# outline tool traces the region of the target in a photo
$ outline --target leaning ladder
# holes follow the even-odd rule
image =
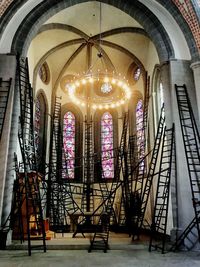
[[[172,162],[175,155],[175,148],[174,123],[172,129],[166,129],[165,125],[162,147],[161,156],[157,186],[154,210],[152,219],[150,240],[149,247],[150,252],[152,248],[156,249],[161,249],[163,254],[165,249],[166,235],[167,225],[168,214],[169,198],[170,182],[172,174]],[[161,245],[160,243],[161,240]]]
[[[200,181],[200,154],[199,152],[200,138],[198,130],[190,101],[185,84],[182,86],[175,85],[179,114],[181,127],[184,146],[185,151],[188,170],[192,195],[192,200],[195,214],[197,231],[198,231],[199,240],[200,242],[200,204],[199,206],[200,200],[200,187],[199,189]]]
[[[46,247],[45,232],[42,211],[40,193],[40,183],[37,171],[37,168],[35,152],[34,136],[33,117],[33,91],[29,82],[28,67],[28,63],[27,59],[21,58],[18,57],[17,66],[17,70],[19,86],[20,96],[20,104],[21,112],[19,128],[19,132],[18,134],[23,163],[24,172],[22,174],[22,179],[24,182],[24,192],[26,204],[26,224],[27,230],[28,248],[28,252],[31,256],[31,251],[33,247],[31,241],[32,241],[30,225],[32,222],[31,216],[33,214],[34,222],[37,226],[36,228],[38,234],[42,240],[42,247],[45,253],[46,251]]]
[[[85,153],[84,160],[84,170],[83,187],[83,191],[81,203],[81,209],[84,213],[85,212],[93,211],[94,207],[94,202],[92,194],[93,194],[93,189],[94,169],[94,162],[93,145],[92,134],[93,126],[92,119],[88,120],[87,116],[86,118],[85,123],[85,147],[84,145],[85,150],[84,155]]]
[[[161,112],[158,126],[157,133],[152,154],[151,160],[149,165],[149,169],[145,183],[143,193],[141,199],[141,210],[139,215],[137,216],[136,221],[136,229],[133,230],[133,241],[136,236],[138,239],[140,229],[142,228],[144,218],[147,205],[151,187],[153,179],[155,173],[156,165],[158,157],[160,146],[163,134],[164,126],[165,122],[164,109],[164,104],[161,110]]]
[[[126,152],[127,140],[128,127],[129,119],[129,115],[127,111],[124,115],[123,122],[123,127],[120,141],[120,145],[116,154],[115,175],[115,181],[113,181],[111,185],[110,192],[114,192],[111,196],[106,205],[106,211],[110,216],[111,224],[115,224],[116,222],[116,215],[114,210],[113,207],[114,200],[116,195],[116,191],[115,189],[118,185],[120,182],[121,169],[123,172],[124,162],[124,157]],[[126,216],[125,211],[124,199],[123,194],[124,187],[125,186],[121,187],[122,193],[122,199],[123,203],[121,206],[122,210],[120,210],[119,214],[119,218],[118,222],[122,221],[122,217],[124,221],[124,217]],[[120,215],[121,213],[121,217]]]

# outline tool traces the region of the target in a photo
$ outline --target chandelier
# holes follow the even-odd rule
[[[131,96],[131,91],[129,86],[125,78],[123,79],[119,76],[117,76],[113,73],[104,73],[100,72],[94,73],[90,72],[90,73],[77,78],[75,77],[73,82],[70,83],[70,86],[68,86],[68,90],[69,96],[74,103],[83,107],[86,106],[90,106],[94,109],[106,109],[118,107],[124,104]],[[90,88],[99,87],[101,92],[106,97],[88,97],[83,94],[81,95],[77,93],[78,90],[83,89],[84,86],[85,90],[90,90]],[[108,96],[114,89],[118,91],[120,95],[118,99],[112,100],[114,99]]]
[[[98,69],[98,71],[94,71],[94,65],[88,68],[87,72],[81,75],[74,76],[74,78],[65,86],[68,92],[68,94],[71,99],[75,104],[83,107],[88,106],[86,107],[91,107],[94,109],[106,109],[115,108],[120,106],[126,103],[126,101],[130,99],[131,95],[131,91],[128,82],[125,77],[120,74],[118,74],[114,71],[110,72],[103,68],[103,70]],[[99,44],[98,49],[97,60],[101,59],[102,67],[103,63],[104,56],[103,51],[101,45],[101,34],[102,14],[101,1],[100,4],[100,25]],[[96,90],[100,93],[98,97],[91,94],[91,92]],[[114,95],[113,92],[116,92],[114,97],[111,95]]]

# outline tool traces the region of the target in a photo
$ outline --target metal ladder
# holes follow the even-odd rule
[[[149,251],[152,251],[152,247],[157,250],[160,248],[163,254],[165,250],[166,234],[168,214],[169,199],[170,183],[172,172],[172,161],[175,154],[175,142],[174,123],[172,129],[166,129],[166,125],[164,131],[163,140],[161,152],[161,157],[159,169],[157,187],[153,214],[152,218],[152,222],[150,230],[150,234]]]
[[[37,225],[35,230],[42,241],[42,245],[39,247],[42,247],[44,252],[46,252],[46,242],[45,238],[46,236],[44,226],[40,194],[40,182],[37,170],[34,139],[33,114],[33,91],[30,84],[29,80],[28,69],[28,63],[27,59],[17,57],[17,70],[19,87],[20,95],[20,105],[21,111],[19,127],[19,134],[18,134],[20,146],[22,157],[23,173],[21,174],[22,178],[22,183],[24,183],[24,189],[22,193],[26,194],[25,195],[26,218],[26,222],[28,245],[28,252],[31,256],[31,251],[35,246],[32,245],[31,228],[30,224],[33,223],[31,216],[34,218],[34,223]]]
[[[157,161],[163,133],[165,121],[164,110],[164,105],[161,109],[160,119],[159,120],[157,132],[155,140],[154,147],[152,152],[151,161],[150,161],[148,173],[146,179],[144,183],[144,188],[142,191],[142,196],[138,195],[141,200],[140,214],[137,214],[135,220],[134,218],[135,224],[135,226],[133,230],[133,240],[139,237],[140,231],[143,225],[143,222],[147,205],[151,187],[153,179],[155,173],[156,165]]]
[[[143,127],[142,129],[143,141],[140,145],[139,149],[138,151],[137,140],[138,139],[137,134],[133,137],[131,138],[134,138],[135,148],[135,154],[137,151],[137,157],[136,161],[139,162],[139,163],[132,173],[131,178],[131,187],[132,197],[137,196],[137,198],[140,197],[140,202],[143,194],[145,177],[147,170],[145,153],[146,149],[147,128],[148,124],[148,117],[149,97],[149,91],[150,77],[146,75],[146,87],[144,99],[143,112]],[[135,218],[133,218],[133,221],[135,222],[138,220]]]
[[[84,169],[83,186],[83,190],[81,204],[81,210],[84,212],[93,211],[94,209],[94,202],[92,194],[93,194],[93,190],[94,170],[94,157],[93,148],[92,131],[93,129],[92,124],[92,119],[90,118],[89,122],[86,117],[85,124],[85,144],[84,149],[85,147],[84,165]]]
[[[181,246],[182,246],[188,250],[189,250],[193,249],[198,242],[199,242],[199,238],[198,234],[197,225],[196,217],[194,217],[187,227],[185,229],[182,234],[178,237],[175,243],[171,246],[170,251],[174,251],[179,250]]]
[[[123,120],[123,126],[122,131],[119,148],[118,148],[116,152],[116,155],[115,172],[114,180],[111,185],[110,192],[114,192],[115,193],[111,194],[111,198],[106,202],[106,213],[108,213],[110,217],[110,223],[112,224],[121,223],[119,222],[123,219],[122,218],[118,218],[118,221],[117,221],[115,212],[113,208],[114,201],[116,194],[116,187],[118,187],[121,178],[121,174],[124,175],[123,169],[125,152],[126,152],[128,137],[127,132],[128,134],[129,115],[127,111],[124,115]],[[121,213],[121,214],[124,218],[125,214],[124,209]],[[123,195],[123,188],[121,188],[122,193]],[[120,211],[119,214],[120,216]]]
[[[49,170],[47,195],[47,217],[49,217],[50,229],[56,232],[64,231],[64,228],[66,228],[66,216],[62,193],[63,189],[62,177],[63,171],[63,151],[62,147],[63,145],[61,129],[61,97],[55,97],[54,109],[51,128],[52,128],[50,142],[50,147]]]
[[[192,201],[194,209],[197,226],[198,235],[200,240],[200,151],[199,153],[200,138],[198,129],[196,123],[192,108],[185,84],[182,86],[175,85],[176,94],[179,113],[180,121],[185,152],[189,176],[192,195]]]

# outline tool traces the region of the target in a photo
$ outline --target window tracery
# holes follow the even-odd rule
[[[108,112],[106,112],[102,115],[101,120],[101,156],[102,162],[103,178],[114,178],[114,167],[113,148],[113,120],[112,115]]]
[[[143,104],[142,100],[139,100],[136,107],[136,122],[137,140],[137,144],[138,150],[139,160],[143,158],[145,153],[144,148],[144,133],[143,116]],[[144,160],[140,165],[143,170],[144,167]]]
[[[67,167],[67,172],[68,178],[73,179],[75,178],[75,172],[74,168],[75,162],[75,117],[73,113],[69,111],[64,115],[63,135],[63,140],[64,150],[65,154],[64,157],[66,161]]]
[[[39,98],[37,98],[35,104],[35,115],[34,128],[35,144],[36,152],[37,154],[39,149],[40,143],[40,133],[41,125],[40,127],[41,115],[41,104]]]

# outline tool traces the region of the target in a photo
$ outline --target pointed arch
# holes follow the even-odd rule
[[[38,169],[39,172],[44,173],[45,171],[45,164],[44,164],[46,157],[46,136],[47,120],[46,122],[47,106],[46,101],[44,96],[43,93],[40,92],[37,96],[35,102],[35,107],[34,126],[34,130],[35,144],[37,161]]]
[[[138,156],[139,160],[143,158],[145,153],[144,148],[144,129],[143,120],[144,116],[143,111],[143,102],[140,98],[140,100],[138,100],[136,107],[136,130],[137,138]],[[141,166],[143,169],[144,165],[144,164],[142,164]]]
[[[66,126],[64,122],[66,122],[65,119],[66,114],[72,114],[72,117],[73,121],[71,121],[72,125],[71,126],[71,132],[73,127],[74,133],[70,132],[70,128],[68,134],[72,136],[73,135],[74,141],[75,143],[73,144],[74,148],[74,159],[73,157],[69,158],[69,166],[66,166],[73,169],[74,167],[72,166],[76,166],[76,167],[73,172],[72,170],[71,177],[70,178],[75,182],[82,182],[83,168],[82,160],[83,152],[83,145],[82,147],[83,141],[83,116],[81,111],[76,105],[69,103],[62,105],[61,112],[61,116],[63,124],[63,139],[64,137],[64,128],[66,128]],[[71,169],[69,169],[68,174],[71,172]],[[70,140],[70,142],[73,141],[73,140]],[[63,178],[65,178],[64,175]]]
[[[67,111],[64,116],[63,121],[63,142],[65,157],[67,164],[67,172],[68,176],[70,179],[74,179],[75,177],[75,125],[76,121],[75,120],[75,116],[71,111]]]
[[[109,179],[113,179],[114,177],[114,154],[113,149],[114,145],[113,130],[113,120],[112,115],[108,112],[104,112],[101,118],[101,155],[102,169],[103,173],[102,174],[103,178]]]

